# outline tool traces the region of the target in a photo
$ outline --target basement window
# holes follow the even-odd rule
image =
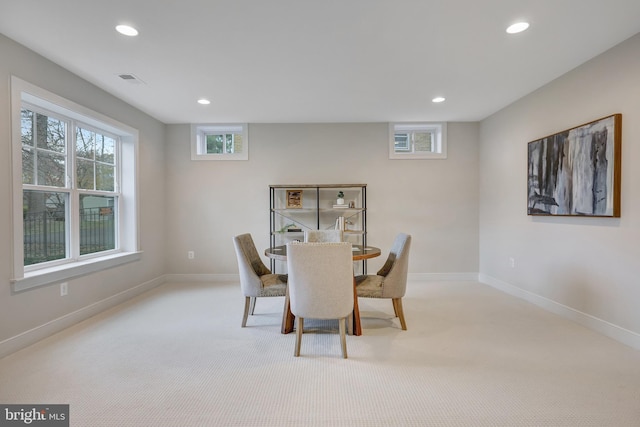
[[[192,160],[248,160],[248,124],[195,124],[191,126]]]
[[[445,159],[447,154],[446,123],[442,122],[417,122],[413,123],[389,123],[389,159]]]
[[[13,192],[13,267],[11,281],[15,292],[62,281],[109,268],[139,259],[137,212],[136,165],[138,131],[112,119],[12,76],[11,80]]]

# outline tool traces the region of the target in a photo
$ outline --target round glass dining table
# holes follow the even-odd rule
[[[352,253],[353,261],[359,261],[377,257],[381,254],[380,248],[367,245],[352,245]],[[293,332],[294,328],[294,322],[295,316],[291,313],[288,290],[285,299],[285,307],[283,313],[283,317],[281,333],[285,334]],[[361,322],[359,312],[355,278],[354,276],[353,284],[354,290],[353,332],[353,334],[358,336],[362,334]],[[267,248],[264,253],[268,258],[286,262],[287,258],[286,245]]]

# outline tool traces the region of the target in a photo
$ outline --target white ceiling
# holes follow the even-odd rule
[[[0,32],[158,119],[166,123],[215,122],[287,122],[477,121],[495,112],[640,31],[640,0],[303,0],[0,0]],[[506,35],[505,27],[523,18],[531,23],[530,29],[518,35]],[[114,27],[122,22],[135,26],[141,34],[131,39],[115,32]],[[130,84],[117,76],[126,73],[136,75],[145,84]],[[439,95],[447,98],[443,104],[432,104],[431,99]],[[195,102],[202,96],[213,102],[205,107]]]

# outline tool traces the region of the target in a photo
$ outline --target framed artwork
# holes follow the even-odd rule
[[[590,216],[601,217],[620,217],[621,145],[621,114],[615,114],[610,116],[551,135],[528,143],[528,215]]]
[[[303,194],[302,190],[286,190],[286,209],[298,209],[302,208],[302,200]]]

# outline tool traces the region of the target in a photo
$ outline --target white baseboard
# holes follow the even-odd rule
[[[0,342],[0,358],[4,357],[76,324],[106,310],[137,296],[166,282],[166,276],[161,276],[136,286],[72,312],[65,315]]]
[[[501,291],[529,302],[546,310],[568,319],[576,322],[588,328],[640,351],[640,334],[631,331],[586,313],[577,310],[541,296],[522,289],[508,283],[485,274],[480,273],[478,276],[479,281]]]

